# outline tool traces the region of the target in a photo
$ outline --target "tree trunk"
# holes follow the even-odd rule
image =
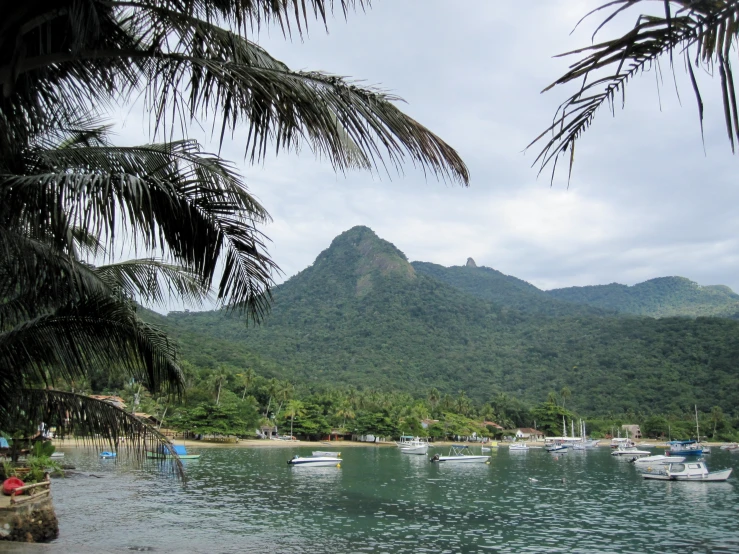
[[[221,388],[221,383],[219,380],[218,386],[216,403],[217,407],[219,405],[219,401]]]

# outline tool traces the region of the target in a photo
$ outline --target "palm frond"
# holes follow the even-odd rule
[[[277,268],[267,255],[263,235],[255,226],[270,217],[260,203],[249,194],[240,178],[231,166],[217,156],[203,153],[196,141],[179,141],[170,143],[130,147],[70,145],[60,148],[35,147],[24,154],[17,173],[0,175],[0,213],[7,228],[25,229],[33,236],[53,236],[69,249],[73,243],[71,229],[80,228],[99,239],[109,252],[113,252],[118,232],[126,233],[127,247],[158,250],[162,257],[200,277],[202,290],[209,289],[216,279],[216,297],[223,305],[239,305],[255,320],[260,319],[269,307],[269,290],[273,283],[272,274]]]
[[[693,67],[718,68],[721,78],[720,86],[723,99],[727,132],[732,149],[739,135],[739,116],[729,55],[739,33],[739,0],[664,0],[665,12],[663,16],[640,14],[634,27],[623,36],[561,55],[583,55],[564,75],[546,88],[544,93],[556,86],[582,80],[579,90],[561,104],[549,126],[527,148],[542,140],[546,142],[533,164],[540,163],[540,171],[552,163],[552,179],[556,170],[557,159],[561,156],[569,157],[569,171],[571,175],[574,159],[576,142],[591,125],[598,110],[606,104],[613,110],[618,94],[625,104],[625,86],[635,75],[656,67],[663,56],[669,56],[671,68],[673,52],[678,51],[684,58],[685,64],[698,105],[701,130],[703,123],[703,104]],[[612,10],[597,28],[597,34],[616,16],[635,6],[643,4],[648,0],[611,0],[588,15],[608,9]]]
[[[16,112],[26,113],[28,121],[64,121],[79,111],[88,100],[87,109],[104,101],[124,97],[136,90],[145,90],[156,126],[222,114],[221,141],[226,131],[245,123],[249,132],[245,151],[251,161],[263,158],[270,142],[274,142],[276,150],[295,148],[306,141],[317,154],[327,157],[339,171],[355,166],[398,167],[407,158],[436,175],[468,184],[469,172],[455,150],[422,125],[400,111],[394,104],[399,98],[324,73],[291,71],[242,35],[222,29],[213,21],[230,20],[243,32],[243,22],[259,13],[285,18],[287,6],[306,8],[310,6],[324,19],[327,3],[319,0],[309,2],[278,2],[264,12],[267,3],[247,3],[257,10],[245,10],[243,2],[225,2],[218,8],[208,9],[199,1],[182,6],[179,2],[93,2],[111,8],[100,21],[117,28],[110,38],[104,32],[88,38],[76,49],[63,48],[27,56],[15,66],[0,63],[0,84],[7,88]],[[24,79],[36,86],[17,91],[16,82]],[[341,1],[343,11],[362,2]]]
[[[9,398],[13,390],[37,386],[53,386],[58,381],[71,382],[88,374],[94,369],[105,368],[112,372],[123,371],[145,385],[152,392],[162,389],[171,394],[182,394],[184,379],[176,360],[176,348],[162,331],[138,319],[133,304],[108,296],[88,298],[62,306],[52,313],[34,318],[0,334],[0,397]]]
[[[44,389],[23,389],[15,392],[12,402],[0,408],[0,429],[22,431],[27,430],[34,431],[42,421],[49,427],[56,427],[58,436],[63,438],[71,434],[90,445],[116,451],[119,457],[131,456],[139,465],[145,460],[147,451],[163,452],[173,457],[166,462],[166,468],[184,481],[185,475],[182,463],[174,451],[169,440],[155,428],[112,404],[83,395],[75,393]]]
[[[165,263],[159,259],[137,259],[96,267],[93,271],[112,289],[120,288],[129,298],[134,298],[140,303],[147,303],[164,304],[173,296],[192,305],[198,305],[208,298],[209,291],[197,274],[179,266]]]

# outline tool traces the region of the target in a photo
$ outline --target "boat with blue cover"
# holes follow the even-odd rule
[[[703,453],[703,447],[695,440],[684,440],[682,441],[670,441],[667,443],[669,446],[668,451],[669,455],[686,456],[701,456]]]
[[[101,459],[112,459],[117,457],[117,453],[115,452],[108,451],[104,451],[99,454],[99,455]]]
[[[172,445],[172,449],[180,460],[193,459],[199,459],[201,455],[199,454],[188,454],[184,445]],[[147,451],[147,458],[154,459],[171,459],[176,458],[172,454],[163,447],[159,447],[156,451]]]

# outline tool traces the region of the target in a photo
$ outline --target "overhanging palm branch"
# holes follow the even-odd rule
[[[542,169],[551,163],[553,178],[559,156],[569,157],[569,174],[574,163],[576,142],[590,126],[598,110],[605,105],[613,111],[618,94],[625,103],[625,88],[630,79],[641,72],[658,68],[661,59],[667,55],[672,69],[674,55],[682,56],[698,105],[701,130],[703,122],[703,102],[693,68],[718,69],[728,136],[733,152],[739,133],[739,114],[730,57],[735,47],[739,26],[739,0],[661,0],[665,15],[640,15],[633,29],[623,36],[561,55],[583,55],[569,71],[544,90],[575,81],[582,81],[580,89],[561,104],[550,126],[528,146],[546,140],[534,163],[539,163]],[[646,5],[647,0],[611,0],[584,17],[606,10],[608,14],[598,27],[594,36],[617,16],[634,7]]]
[[[435,174],[468,183],[468,169],[451,147],[395,106],[396,97],[324,73],[291,71],[245,36],[250,24],[258,26],[262,21],[277,21],[287,30],[292,19],[301,34],[310,10],[323,21],[335,3],[321,0],[304,1],[204,2],[147,1],[131,2],[67,0],[49,11],[11,14],[5,41],[0,34],[0,78],[5,96],[0,105],[7,117],[0,120],[0,135],[23,138],[49,125],[64,126],[72,114],[89,112],[96,105],[124,98],[136,91],[145,91],[156,127],[219,114],[221,141],[227,130],[246,123],[248,135],[245,151],[252,161],[263,158],[271,141],[278,150],[306,143],[341,170],[353,166],[398,166],[406,157]],[[339,5],[343,11],[366,3],[343,0]],[[220,28],[221,23],[233,24],[236,33]],[[85,12],[77,21],[71,21],[72,13]]]
[[[35,431],[35,425],[31,422],[44,422],[50,427],[56,427],[58,436],[62,437],[71,434],[94,446],[110,448],[116,450],[119,456],[129,455],[140,463],[145,457],[147,451],[162,451],[171,455],[172,459],[167,462],[166,466],[184,480],[185,476],[181,461],[174,454],[170,441],[155,428],[112,404],[75,393],[42,389],[22,389],[15,392],[12,404],[0,412],[0,429],[24,429],[30,422],[34,427],[28,431]]]
[[[0,406],[0,412],[12,405],[10,401],[15,391],[31,387],[48,387],[78,379],[101,367],[113,372],[124,372],[143,384],[151,391],[163,390],[173,394],[181,394],[184,379],[176,360],[176,349],[163,332],[139,319],[132,303],[109,296],[87,298],[60,306],[51,313],[36,317],[0,334],[0,398],[5,399]]]
[[[94,236],[98,247],[110,252],[121,246],[115,240],[121,234],[126,235],[126,246],[131,249],[158,250],[166,263],[158,265],[158,274],[167,278],[171,290],[186,293],[192,300],[215,283],[217,300],[225,305],[240,305],[257,321],[267,309],[275,264],[266,256],[263,236],[255,225],[270,218],[263,207],[249,194],[239,176],[219,157],[202,152],[196,141],[182,141],[133,147],[117,147],[107,144],[104,128],[95,136],[89,129],[78,142],[67,138],[62,147],[53,148],[44,140],[22,152],[9,164],[15,171],[0,172],[0,227],[23,230],[31,239],[46,240],[51,236],[63,252],[72,252],[82,233]],[[149,297],[161,300],[160,290],[152,290]],[[128,285],[134,265],[128,264]],[[180,266],[184,272],[175,273],[174,266]],[[150,275],[154,265],[149,264]]]

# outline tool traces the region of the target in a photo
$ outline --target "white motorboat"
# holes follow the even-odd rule
[[[547,452],[554,453],[565,453],[568,451],[568,447],[566,445],[562,444],[551,444],[544,447]]]
[[[514,442],[509,445],[509,451],[527,451],[529,450],[529,446],[525,443],[520,443]]]
[[[625,446],[621,445],[616,449],[611,452],[611,456],[628,459],[633,458],[639,458],[652,455],[651,451],[637,449],[635,446]]]
[[[64,453],[62,452],[58,452],[54,451],[50,456],[51,459],[59,459],[64,458]]]
[[[340,467],[341,459],[336,456],[321,456],[301,457],[295,454],[294,458],[287,461],[288,465],[296,467],[327,467],[331,466]]]
[[[489,461],[490,457],[486,455],[473,455],[467,445],[451,445],[449,455],[445,456],[441,456],[437,454],[430,458],[430,462],[447,463],[485,463]]]
[[[729,444],[725,444],[721,446],[720,445],[720,450],[728,450],[732,451],[739,450],[739,444],[735,443],[731,443]]]
[[[652,455],[654,456],[635,457],[628,461],[638,467],[644,467],[662,465],[667,465],[671,463],[681,463],[685,461],[685,457],[670,456],[664,455]]]
[[[402,448],[406,447],[415,440],[417,439],[417,437],[411,436],[401,436],[399,441],[396,441],[396,445],[400,448]]]
[[[315,457],[337,457],[337,458],[341,457],[341,452],[327,451],[312,451],[312,456]]]
[[[726,481],[732,473],[732,468],[727,469],[715,472],[709,472],[705,462],[701,461],[691,461],[687,463],[671,463],[667,465],[667,470],[663,473],[643,473],[644,479],[663,480],[701,482],[715,482]]]
[[[412,440],[408,441],[407,440],[397,444],[401,452],[407,454],[424,455],[428,452],[429,444],[426,440],[419,437],[414,437]],[[405,437],[401,437],[402,440]]]

